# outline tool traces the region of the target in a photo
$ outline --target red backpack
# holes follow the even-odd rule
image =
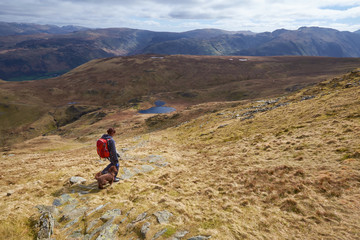
[[[108,148],[108,141],[105,139],[102,138],[98,139],[96,144],[97,146],[97,151],[98,155],[102,158],[108,158],[110,155]]]

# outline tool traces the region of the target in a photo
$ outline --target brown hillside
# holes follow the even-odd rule
[[[2,153],[0,180],[4,193],[0,198],[1,216],[0,235],[8,239],[33,239],[36,234],[35,221],[39,216],[34,206],[40,204],[51,205],[55,199],[70,195],[71,202],[59,207],[60,212],[54,215],[57,222],[52,238],[62,239],[94,233],[91,239],[96,239],[101,233],[95,231],[104,223],[98,219],[108,211],[120,209],[122,213],[111,220],[116,230],[114,239],[142,238],[140,232],[147,221],[150,225],[146,239],[150,239],[163,230],[159,240],[169,238],[179,231],[187,231],[185,239],[196,236],[209,236],[213,239],[360,239],[360,207],[358,199],[360,195],[360,115],[360,69],[339,77],[333,78],[284,97],[229,103],[223,102],[198,104],[172,114],[149,116],[130,114],[126,117],[115,111],[92,125],[90,133],[83,130],[91,126],[74,122],[71,129],[84,133],[69,139],[56,135],[39,137],[19,144],[11,151]],[[132,171],[137,173],[101,191],[97,189],[94,174],[107,165],[106,161],[99,161],[94,148],[94,142],[107,126],[116,126],[120,134],[115,137],[117,148],[122,156],[120,175],[125,175]],[[153,214],[165,210],[173,214],[166,224],[159,224]],[[73,212],[83,209],[87,210],[77,222],[63,216],[73,206]],[[88,180],[85,184],[69,185],[70,176],[80,176]],[[157,123],[156,128],[149,132],[150,122]],[[154,159],[163,159],[168,164],[160,165]],[[144,213],[148,213],[146,220],[136,220]],[[140,172],[146,167],[153,166],[153,171]],[[173,126],[163,130],[156,130],[167,124]],[[186,120],[186,116],[194,116],[200,112],[200,116]]]
[[[202,56],[164,56],[143,55],[128,57],[118,57],[95,60],[83,65],[60,77],[51,79],[22,82],[0,82],[0,146],[8,146],[15,142],[20,141],[44,134],[50,134],[86,115],[90,124],[102,118],[113,110],[125,110],[126,115],[129,111],[135,114],[137,109],[151,107],[154,101],[160,99],[179,110],[194,104],[218,101],[236,101],[240,100],[262,98],[287,94],[301,88],[348,71],[360,65],[360,59],[356,58],[296,57],[238,57]]]
[[[30,92],[34,95],[53,105],[62,105],[75,101],[84,104],[123,104],[134,98],[155,97],[163,97],[170,102],[202,102],[230,100],[238,100],[282,94],[326,79],[349,71],[360,65],[360,59],[354,58],[297,57],[229,57],[207,56],[160,56],[142,55],[144,56],[118,57],[96,60],[83,65],[60,77],[48,80],[19,83],[11,83],[1,87],[11,90],[15,88],[21,93]]]

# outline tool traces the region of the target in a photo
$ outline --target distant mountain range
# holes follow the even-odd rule
[[[85,27],[77,26],[70,25],[61,27],[54,25],[41,25],[37,24],[19,23],[14,23],[0,22],[0,36],[19,35],[24,35],[43,34],[41,33],[50,34],[64,34],[87,29],[89,29]]]
[[[90,29],[72,26],[60,27],[49,25],[6,23],[0,23],[0,78],[7,80],[25,80],[56,76],[74,68],[93,59],[117,56],[124,56],[140,54],[153,54],[218,55],[241,56],[282,56],[287,55],[310,56],[349,57],[360,57],[360,30],[355,32],[344,32],[331,29],[315,27],[303,27],[297,30],[287,30],[283,29],[272,32],[256,33],[245,31],[227,31],[216,29],[202,29],[179,33],[167,32],[157,32],[124,28]]]

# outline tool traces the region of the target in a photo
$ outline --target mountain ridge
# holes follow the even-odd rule
[[[85,30],[90,28],[88,28],[80,26],[69,25],[60,27],[56,25],[44,25],[31,23],[17,23],[1,22],[0,20],[0,36],[19,35],[25,35],[46,34],[62,34]]]
[[[193,55],[256,56],[290,55],[309,56],[354,57],[360,57],[360,34],[353,32],[343,32],[333,29],[313,27],[303,27],[296,30],[288,30],[282,29],[271,32],[258,33],[229,31],[217,29],[201,29],[179,33],[171,32],[157,32],[126,28],[91,29],[63,34],[46,34],[11,36],[0,36],[0,78],[7,80],[29,80],[57,76],[93,59],[115,56],[126,56],[140,54],[162,54],[166,55],[177,54]]]

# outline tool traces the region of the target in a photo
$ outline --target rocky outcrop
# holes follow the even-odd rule
[[[176,216],[166,209],[154,209],[146,211],[139,211],[135,208],[125,209],[118,209],[116,201],[112,202],[108,202],[94,207],[92,193],[99,191],[96,182],[85,185],[86,180],[77,177],[73,177],[69,180],[71,183],[69,193],[63,194],[53,200],[52,206],[45,206],[41,205],[37,206],[40,213],[38,228],[38,239],[51,239],[54,232],[56,232],[56,236],[60,236],[66,239],[99,240],[107,239],[111,240],[116,239],[134,239],[132,240],[149,239],[153,240],[160,239],[164,239],[179,240],[190,234],[189,230],[180,230],[175,232],[173,228],[170,228],[172,221]],[[161,155],[150,155],[137,161],[139,162],[134,167],[122,169],[125,173],[121,175],[121,180],[129,179],[140,173],[145,174],[155,170],[169,165]],[[136,160],[122,151],[122,160],[130,159]],[[196,236],[192,239],[209,239],[205,236]]]
[[[115,203],[107,203],[96,207],[92,209],[86,206],[92,201],[89,197],[84,198],[81,194],[75,193],[70,194],[64,194],[55,199],[52,206],[44,206],[42,205],[36,206],[41,214],[38,225],[39,231],[37,237],[40,240],[51,239],[54,230],[66,239],[102,240],[109,239],[119,239],[122,237],[133,239],[148,239],[155,240],[171,233],[167,227],[174,215],[165,209],[152,212],[143,212],[137,215],[132,214],[137,210],[132,208],[127,212],[117,208],[111,208]],[[190,233],[187,229],[181,231],[177,231],[167,238],[170,240],[180,240]],[[188,238],[195,240],[209,239],[209,236],[196,236]],[[126,226],[127,232],[119,232],[120,226]],[[130,237],[138,236],[138,232],[142,238],[132,238]]]

